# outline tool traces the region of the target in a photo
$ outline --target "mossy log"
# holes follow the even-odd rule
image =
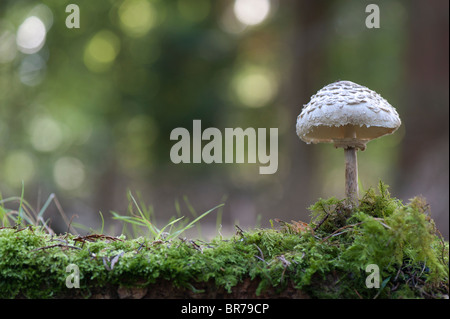
[[[81,236],[66,234],[57,236],[48,234],[43,228],[32,226],[0,227],[0,298],[181,298],[413,298],[448,298],[449,247],[437,230],[432,219],[428,216],[426,203],[418,197],[406,205],[392,198],[381,184],[379,195],[370,189],[360,201],[357,210],[350,211],[343,200],[334,199],[320,200],[310,207],[312,217],[309,223],[280,221],[270,229],[237,230],[236,235],[226,239],[219,237],[207,242],[189,239],[155,240],[143,237],[133,239],[96,234]]]

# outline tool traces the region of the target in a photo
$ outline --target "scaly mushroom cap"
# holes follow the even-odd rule
[[[298,136],[307,143],[334,143],[336,147],[353,147],[364,150],[367,142],[378,137],[395,132],[401,123],[398,113],[388,102],[377,93],[365,87],[349,81],[340,81],[328,85],[318,91],[304,107],[297,119],[296,131]]]

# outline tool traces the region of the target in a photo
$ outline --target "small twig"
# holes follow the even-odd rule
[[[358,226],[364,223],[365,222],[360,222],[353,224],[344,226],[338,229],[331,234],[324,238],[321,242],[322,243],[329,239],[329,238],[337,236],[347,232],[340,232],[343,230],[347,228],[352,228],[356,226]],[[385,221],[381,218],[372,218],[375,220],[379,222],[380,222],[381,225],[388,229],[391,229],[391,227],[382,222],[382,220]]]
[[[402,267],[400,266],[395,278],[394,277],[394,282],[396,282],[400,273],[402,269]]]
[[[315,227],[314,227],[313,231],[316,231],[325,221],[330,215],[330,212],[328,212],[327,213],[323,204],[324,203],[321,203],[322,208],[325,213],[326,211],[326,216],[319,222],[319,224]]]
[[[377,293],[374,297],[373,299],[377,299],[378,295],[379,296],[383,289],[379,289]]]
[[[416,270],[414,270],[414,271],[411,275],[412,283],[415,288],[417,285],[417,283],[415,279],[416,274]]]
[[[359,299],[363,299],[363,298],[358,292],[355,288],[354,290],[355,292],[359,298]]]
[[[260,258],[257,256],[256,255],[254,256],[259,258],[257,259],[259,259],[265,262],[263,253],[261,249],[255,244],[254,245],[258,250],[260,253],[261,258]]]
[[[111,257],[107,256],[102,257],[102,259],[104,266],[106,270],[111,271],[113,270],[116,263],[118,262],[119,258],[123,256],[124,255],[124,251],[121,251],[119,254],[112,256],[112,260],[109,258]],[[108,264],[109,261],[110,263],[110,267]]]
[[[423,294],[429,298],[436,298],[434,296],[428,293],[423,289],[422,290],[421,288],[420,293]]]
[[[31,225],[17,230],[14,232],[15,233],[28,229],[33,232],[32,226]]]
[[[411,277],[407,279],[405,283],[407,285],[409,285],[410,280],[411,282]]]
[[[55,235],[55,232],[48,226],[47,225],[43,218],[41,217],[43,216],[38,216],[38,220],[41,221],[42,224],[49,234],[54,235]]]
[[[66,233],[69,233],[70,228],[72,227],[73,230],[73,227],[71,225],[74,217],[76,216],[77,218],[80,217],[76,214],[74,214],[70,219],[70,221],[68,225],[68,227]]]
[[[137,253],[139,253],[139,252],[145,244],[145,240],[142,244],[141,243],[137,250]]]
[[[195,249],[199,251],[203,254],[203,250],[201,246],[194,242],[196,241],[193,240],[189,240],[189,242],[193,247]]]
[[[111,264],[111,269],[112,271],[114,267],[117,262],[118,262],[119,258],[123,256],[124,255],[124,251],[123,251],[117,255],[112,259]]]
[[[420,273],[418,277],[420,278],[422,275],[426,267],[426,263],[424,261],[424,265],[421,272]]]
[[[258,255],[254,255],[254,257],[262,261],[267,264],[268,264],[266,261],[259,256]]]
[[[397,290],[400,284],[400,282],[397,282],[395,286],[392,288],[391,287],[391,292],[393,292]]]
[[[286,272],[286,269],[291,265],[291,261],[290,263],[289,261],[285,259],[284,255],[280,255],[282,256],[278,256],[277,259],[279,259],[282,263],[284,269],[283,270],[282,275],[280,279],[280,284],[283,281],[285,272]]]
[[[237,232],[240,236],[244,236],[245,231],[241,229],[238,225],[235,225],[236,230],[237,228]]]
[[[104,256],[103,258],[102,256],[102,259],[104,266],[106,270],[111,271],[111,269],[107,263],[108,260],[109,262],[109,258],[108,256]]]
[[[385,228],[390,229],[391,229],[391,227],[384,223],[380,221],[382,219],[377,218],[373,218],[376,220],[380,222],[380,224],[384,226]]]
[[[282,263],[284,267],[289,267],[291,264],[291,262],[287,260],[286,260],[284,255],[281,255],[276,258],[279,259]]]
[[[345,232],[340,232],[343,230],[347,228],[358,226],[362,224],[364,222],[359,222],[359,223],[348,225],[342,227],[338,229],[331,234],[324,238],[321,242],[322,243],[329,239],[330,238],[341,234]]]
[[[105,239],[113,241],[124,241],[119,238],[105,235],[101,234],[90,234],[92,235],[80,236],[79,236],[73,239],[73,241],[75,241],[85,243],[86,241],[93,242],[94,242],[99,239]]]

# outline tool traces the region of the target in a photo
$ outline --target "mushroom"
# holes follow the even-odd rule
[[[297,118],[296,131],[301,140],[307,143],[334,143],[336,148],[344,147],[346,168],[345,174],[346,196],[353,206],[358,204],[358,184],[357,149],[364,150],[368,141],[396,131],[402,123],[395,109],[381,96],[368,88],[349,81],[339,81],[328,85],[312,96],[310,102],[306,104]]]

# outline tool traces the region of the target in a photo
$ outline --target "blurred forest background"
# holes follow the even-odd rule
[[[226,200],[221,222],[225,228],[239,222],[241,227],[267,226],[272,218],[308,221],[308,206],[321,197],[344,197],[344,153],[331,145],[306,145],[295,134],[296,118],[303,106],[322,87],[337,80],[351,80],[378,92],[396,108],[402,120],[402,126],[395,134],[370,142],[366,151],[358,153],[360,179],[363,187],[377,186],[379,179],[388,184],[392,195],[404,201],[421,194],[429,201],[431,214],[444,236],[448,239],[449,189],[449,2],[445,0],[325,1],[263,0],[0,0],[0,191],[3,197],[20,196],[23,180],[26,200],[39,209],[51,193],[55,193],[67,216],[79,215],[74,221],[96,228],[100,225],[100,210],[109,224],[111,210],[125,214],[128,205],[127,190],[140,194],[145,203],[152,204],[160,225],[176,214],[174,203],[179,200],[183,215],[191,215],[182,200],[185,195],[197,211],[202,212]],[[279,128],[279,162],[277,174],[259,175],[259,164],[173,164],[168,156],[173,143],[169,137],[173,128],[184,127],[191,131],[193,118],[202,120],[202,128],[217,127],[223,132],[226,127]],[[380,29],[367,29],[365,6],[374,2],[380,7]],[[80,7],[80,28],[66,28],[66,6],[73,3]],[[50,206],[44,217],[52,218],[52,227],[62,233],[68,228],[59,221],[56,207]],[[213,212],[203,223],[215,225],[217,216]]]

